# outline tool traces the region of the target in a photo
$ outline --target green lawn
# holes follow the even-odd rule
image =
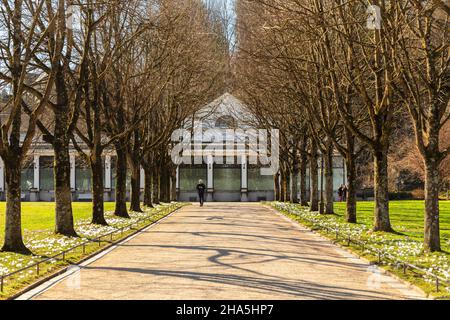
[[[55,218],[54,213],[55,205],[54,203],[38,202],[38,203],[22,202],[22,220],[24,232],[30,231],[53,230]],[[92,204],[88,202],[84,202],[80,203],[73,203],[74,217],[75,221],[82,219],[89,219],[91,216],[91,210]],[[3,241],[5,218],[5,214],[6,202],[0,202],[0,243],[4,242]],[[105,203],[105,211],[111,211],[114,209],[114,203]]]
[[[391,201],[390,206],[391,222],[395,230],[418,240],[423,240],[424,214],[424,201]],[[373,202],[359,202],[357,208],[358,222],[369,226],[373,225],[373,214],[374,206]],[[440,210],[440,217],[442,237],[446,239],[450,239],[450,201],[441,201]],[[343,216],[345,213],[345,203],[336,203],[335,208],[338,215]]]

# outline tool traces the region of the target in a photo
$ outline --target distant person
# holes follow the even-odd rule
[[[342,184],[338,190],[339,201],[342,202],[343,200],[343,196],[344,188]]]
[[[346,202],[347,200],[348,189],[347,185],[344,185],[343,188],[343,201]]]
[[[197,187],[198,194],[199,196],[200,206],[203,207],[205,200],[205,196],[206,186],[203,181],[203,180],[200,179],[198,184]]]

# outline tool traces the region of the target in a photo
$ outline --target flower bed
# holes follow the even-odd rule
[[[360,244],[351,247],[362,255],[374,261],[379,262],[390,270],[422,287],[427,292],[432,293],[435,289],[436,279],[433,275],[445,280],[447,284],[440,291],[438,295],[446,295],[450,294],[450,288],[447,283],[450,282],[450,256],[445,253],[437,253],[425,254],[423,248],[423,243],[402,235],[374,232],[366,225],[362,224],[351,224],[343,221],[341,217],[333,215],[321,215],[316,212],[310,212],[309,209],[293,204],[275,202],[270,205],[290,218],[319,231],[324,235],[335,238],[336,232],[339,234],[338,240],[345,244],[349,244],[349,239],[352,239],[354,244]],[[419,279],[419,273],[409,277],[398,269],[405,265],[414,265],[426,271]]]

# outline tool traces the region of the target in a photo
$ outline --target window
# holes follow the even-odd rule
[[[75,177],[76,175],[76,187],[77,191],[85,192],[87,191],[91,191],[92,189],[91,169],[89,167],[82,158],[76,158]]]
[[[221,116],[216,122],[215,127],[219,129],[229,129],[236,128],[236,123],[235,119],[231,116]]]
[[[206,166],[186,166],[184,167],[180,167],[179,172],[179,181],[180,191],[185,192],[192,192],[196,191],[196,187],[200,179],[204,181],[205,184],[207,184],[207,170]]]
[[[112,158],[111,156],[111,185],[112,189],[116,189],[117,174],[116,170],[117,166],[117,157],[113,156]],[[105,176],[105,183],[106,181],[106,174]]]
[[[21,187],[22,191],[27,191],[33,188],[34,184],[34,160],[32,159],[27,159],[24,164],[21,175]]]
[[[248,171],[248,190],[251,191],[274,191],[274,176],[270,175],[261,175],[261,169],[259,168],[249,168]]]
[[[39,164],[40,164],[39,169],[40,179],[40,190],[45,191],[50,191],[54,190],[54,157],[50,157],[44,156],[46,157],[40,157]]]
[[[214,190],[219,191],[232,192],[230,191],[241,192],[241,166],[221,166],[214,168]]]

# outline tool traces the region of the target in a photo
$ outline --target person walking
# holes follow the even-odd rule
[[[342,202],[343,200],[343,191],[344,189],[342,184],[338,190],[339,201]]]
[[[198,194],[199,196],[200,206],[203,207],[205,200],[205,196],[206,186],[203,181],[203,180],[200,179],[198,184],[197,187]]]

